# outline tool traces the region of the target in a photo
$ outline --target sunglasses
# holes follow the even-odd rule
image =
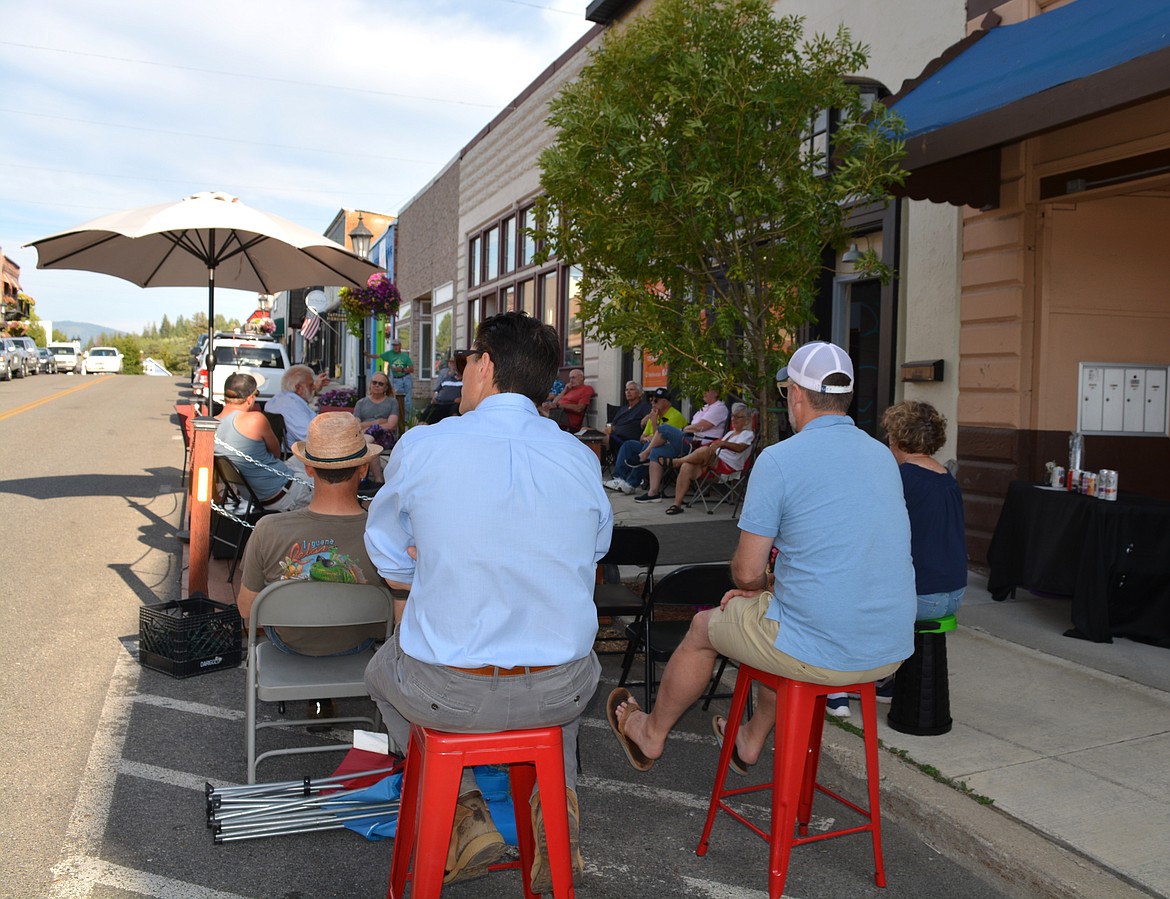
[[[468,349],[466,350],[460,350],[456,351],[454,359],[457,374],[462,377],[467,366],[470,356],[482,356],[488,352],[474,349]]]
[[[377,380],[372,380],[371,383],[372,386],[378,386],[389,387],[389,381]]]

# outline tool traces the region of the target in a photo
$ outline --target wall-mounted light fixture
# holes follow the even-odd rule
[[[855,263],[861,259],[861,254],[857,242],[852,242],[848,250],[843,253],[841,258],[843,262],[851,263]]]

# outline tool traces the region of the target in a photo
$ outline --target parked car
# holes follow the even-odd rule
[[[0,341],[0,380],[7,381],[11,380],[13,376],[12,361],[8,351]]]
[[[219,404],[223,402],[224,383],[229,375],[240,372],[252,375],[259,385],[259,401],[262,405],[280,391],[280,381],[290,364],[284,347],[280,342],[263,337],[230,333],[215,334],[213,341],[215,363],[212,390],[212,399]],[[205,397],[208,385],[207,354],[203,352],[193,388],[196,396]]]
[[[35,356],[31,358],[22,338],[8,337],[1,337],[0,346],[9,360],[11,376],[22,378],[37,372],[37,363]]]
[[[50,350],[44,347],[39,347],[37,351],[38,361],[38,370],[45,373],[56,374],[58,369],[56,358]]]
[[[116,374],[122,372],[123,356],[115,347],[94,347],[89,350],[86,360],[86,370],[90,373],[112,373]]]
[[[47,348],[55,357],[58,372],[72,373],[80,373],[82,360],[80,344],[72,342],[70,343],[50,343]]]

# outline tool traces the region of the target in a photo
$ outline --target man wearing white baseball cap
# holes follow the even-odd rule
[[[652,714],[643,713],[625,687],[611,692],[606,711],[616,736],[634,767],[645,771],[662,753],[669,730],[706,689],[717,654],[795,680],[835,686],[874,681],[893,673],[912,652],[916,597],[909,524],[897,465],[887,447],[856,427],[846,413],[853,398],[853,365],[846,351],[831,343],[817,342],[800,347],[777,375],[796,434],[764,450],[755,463],[739,523],[740,539],[731,564],[736,588],[724,595],[719,608],[698,613],[666,668]],[[732,766],[740,773],[758,760],[775,722],[775,693],[761,687],[755,716],[738,732]],[[717,715],[711,725],[721,741],[725,720]],[[768,568],[773,547],[776,551],[774,584],[770,583]]]

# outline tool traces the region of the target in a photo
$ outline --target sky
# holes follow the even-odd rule
[[[22,245],[113,212],[173,201],[207,189],[233,194],[249,205],[323,233],[342,207],[396,215],[467,142],[590,26],[584,15],[589,0],[227,0],[57,0],[35,3],[0,0],[0,118],[5,124],[0,150],[0,249],[21,266],[20,281],[42,319],[84,321],[135,333],[150,323],[206,310],[207,288],[143,288],[108,275],[36,268],[36,250]],[[255,308],[256,293],[216,289],[216,312],[243,319]]]

